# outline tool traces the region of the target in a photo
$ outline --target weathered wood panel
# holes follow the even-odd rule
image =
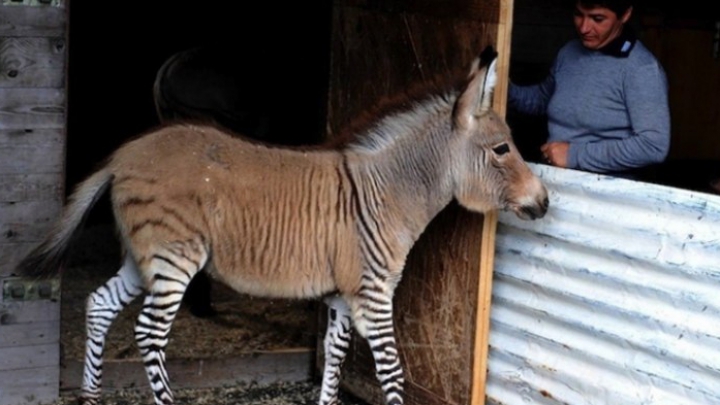
[[[61,207],[57,204],[52,204],[47,201],[25,201],[27,202],[9,203],[0,203],[0,244],[39,241],[45,236],[50,227],[58,217],[60,212]]]
[[[53,344],[57,345],[60,337],[60,320],[52,321],[38,323],[27,323],[4,325],[0,326],[0,348],[16,346],[22,346],[26,345],[31,346]]]
[[[61,172],[60,169],[56,172],[29,174],[20,173],[16,174],[0,174],[0,202],[36,201],[39,200],[53,200],[59,202],[63,201],[63,184],[57,180]],[[51,155],[56,154],[53,151]]]
[[[0,285],[5,282],[19,260],[44,234],[59,214],[62,201],[64,170],[66,110],[66,31],[67,13],[64,0],[3,1],[0,7],[0,258]],[[52,401],[57,397],[59,384],[59,303],[47,300],[29,301],[14,301],[0,294],[0,405],[13,405]]]
[[[11,129],[18,129],[65,128],[65,108],[66,102],[64,89],[41,88],[33,89],[22,88],[14,89],[0,89],[0,130]]]
[[[2,322],[0,322],[0,328],[15,325],[37,323],[50,323],[60,320],[60,306],[58,302],[47,300],[23,301],[6,301],[0,302],[0,314],[2,314]]]
[[[58,88],[63,87],[65,80],[65,39],[61,37],[5,38],[0,37],[0,88],[14,88],[23,87],[27,88],[44,87]]]
[[[60,129],[42,129],[38,130],[28,129],[26,130],[4,131],[0,130],[0,171],[1,175],[16,174],[45,173],[56,173],[56,179],[60,179],[64,169],[64,158],[65,154],[64,147],[65,139],[64,132]],[[0,196],[3,201],[8,198],[4,196]]]
[[[0,371],[0,404],[13,404],[32,405],[36,404],[47,403],[49,399],[57,397],[58,393],[59,367],[56,365],[53,366],[31,369]]]
[[[400,355],[406,374],[406,404],[481,404],[484,400],[485,368],[487,348],[487,341],[495,217],[472,214],[453,204],[433,221],[410,253],[403,278],[395,295],[395,317]],[[369,2],[348,0],[335,2],[328,113],[328,134],[332,139],[356,115],[379,100],[415,84],[428,81],[437,76],[453,77],[464,76],[471,60],[488,44],[504,46],[498,69],[506,75],[509,58],[509,28],[511,24],[512,1],[458,1],[439,15],[427,10],[445,8],[445,3],[414,1]],[[374,363],[366,343],[355,335],[352,347],[345,364],[342,386],[372,404],[383,404],[384,400],[375,377]],[[504,114],[506,80],[499,80],[495,105]],[[492,13],[481,18],[470,10]],[[322,313],[320,323],[323,331],[327,315]],[[323,354],[319,349],[318,364],[322,366]]]
[[[66,11],[64,7],[34,7],[12,6],[0,6],[3,9],[0,13],[0,37],[64,37],[66,30]],[[64,5],[64,1],[59,2]]]
[[[16,302],[0,301],[0,334],[3,344],[0,348],[0,404],[28,404],[37,401],[47,401],[57,396],[59,381],[59,338],[60,306],[59,302],[41,300],[37,301]],[[27,339],[16,344],[12,344],[19,339]]]
[[[13,274],[15,266],[22,258],[24,254],[28,253],[46,234],[48,230],[61,213],[61,201],[41,200],[36,201],[0,202],[0,256],[2,260],[0,264],[0,282],[5,277]]]
[[[16,370],[56,366],[59,364],[59,345],[55,343],[39,345],[27,345],[12,347],[0,347],[0,370]]]
[[[35,240],[32,242],[18,242],[4,243],[0,242],[0,261],[0,282],[4,276],[5,277],[12,275],[15,269],[15,265],[34,247],[38,244]]]
[[[24,128],[0,130],[0,254],[3,259],[0,265],[0,276],[8,276],[12,271],[14,266],[30,248],[27,244],[38,241],[48,229],[51,223],[59,214],[63,198],[64,147],[65,139],[64,131],[61,127],[51,128],[55,125],[44,124],[47,128],[35,129],[31,126]],[[34,113],[13,115],[14,117],[34,115]]]

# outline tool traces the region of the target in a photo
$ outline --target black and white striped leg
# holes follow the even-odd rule
[[[340,297],[334,297],[324,300],[328,306],[328,324],[324,342],[324,367],[319,404],[322,405],[336,405],[338,402],[338,394],[340,382],[342,364],[348,352],[351,338],[351,326],[350,309],[345,301]]]
[[[169,380],[165,365],[165,350],[173,321],[180,307],[183,295],[193,275],[197,273],[201,267],[183,254],[173,254],[169,252],[164,256],[156,255],[152,260],[151,265],[153,277],[149,293],[146,297],[136,323],[135,330],[135,338],[143,360],[150,385],[153,392],[155,404],[173,404],[174,399],[169,384]]]
[[[377,378],[385,395],[387,405],[403,405],[403,396],[404,376],[398,353],[394,331],[391,297],[381,297],[375,296],[372,301],[372,305],[363,313],[366,320],[366,338],[374,358]]]
[[[142,285],[135,262],[127,255],[125,261],[118,273],[91,294],[86,301],[86,323],[87,337],[82,388],[79,402],[83,405],[97,405],[101,391],[103,354],[106,335],[112,323],[119,313],[123,309],[143,292]]]

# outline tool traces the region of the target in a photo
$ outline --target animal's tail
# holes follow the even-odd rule
[[[75,237],[85,221],[91,209],[109,187],[113,178],[112,174],[106,167],[93,174],[77,186],[64,209],[62,216],[43,242],[26,256],[16,267],[16,275],[39,278],[47,278],[58,274],[68,255],[68,251]]]

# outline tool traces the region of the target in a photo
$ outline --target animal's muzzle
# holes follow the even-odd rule
[[[535,204],[529,205],[524,205],[519,209],[525,217],[532,220],[544,217],[546,213],[549,206],[549,199],[546,195],[542,200]]]

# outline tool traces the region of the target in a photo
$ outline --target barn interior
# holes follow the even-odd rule
[[[255,98],[274,114],[273,127],[279,141],[295,144],[315,141],[323,129],[324,98],[327,84],[329,50],[330,2],[325,0],[308,5],[292,3],[279,8],[271,3],[254,3],[247,5],[218,3],[208,6],[187,0],[153,2],[140,8],[116,7],[100,2],[72,2],[69,7],[68,120],[67,182],[70,187],[94,168],[97,163],[123,142],[159,124],[152,98],[153,81],[162,63],[174,53],[196,47],[214,47],[225,50],[240,65],[248,66],[246,81],[254,84],[247,98]]]
[[[67,148],[65,189],[67,193],[121,144],[160,124],[153,98],[153,83],[162,64],[176,52],[197,48],[212,49],[220,53],[238,69],[248,101],[273,117],[269,130],[273,142],[292,145],[311,144],[322,140],[328,72],[330,15],[330,1],[285,4],[280,8],[274,3],[216,3],[205,5],[185,0],[153,1],[141,7],[117,7],[105,2],[74,1],[69,4]],[[209,320],[193,317],[183,307],[173,327],[172,341],[168,348],[168,359],[213,357],[217,359],[264,351],[313,348],[315,343],[313,303],[264,300],[240,296],[219,284],[213,286],[213,304],[218,314]],[[62,388],[70,390],[78,388],[80,373],[78,367],[84,355],[84,301],[87,295],[116,272],[120,263],[120,250],[111,227],[109,200],[105,196],[89,217],[82,238],[82,248],[75,251],[64,278],[63,288],[61,340],[63,369]],[[110,360],[138,359],[139,354],[134,344],[132,329],[140,303],[138,299],[113,324],[106,349],[106,358]],[[130,380],[116,381],[108,384],[131,384]]]
[[[159,124],[152,98],[152,87],[157,71],[165,60],[176,52],[193,47],[210,45],[227,49],[227,53],[256,68],[257,76],[248,77],[266,98],[280,142],[299,144],[315,142],[324,135],[331,31],[330,16],[332,2],[328,0],[311,3],[284,3],[280,8],[274,3],[215,3],[207,5],[185,0],[155,2],[142,8],[122,7],[105,2],[72,2],[70,6],[66,188],[67,192],[120,144]],[[709,183],[720,176],[720,59],[718,48],[719,16],[709,9],[709,2],[692,1],[662,5],[638,4],[635,19],[641,38],[660,59],[667,71],[670,85],[673,140],[669,160],[648,174],[647,181],[704,192],[714,192]],[[543,78],[558,48],[574,35],[570,14],[563,0],[515,0],[510,77],[519,82],[530,82]],[[530,161],[538,161],[537,148],[544,138],[545,122],[543,117],[532,118],[516,116],[509,110],[508,119],[522,153]],[[247,318],[266,326],[267,340],[288,333],[272,333],[271,328],[289,328],[287,320],[273,320],[262,312],[277,307],[278,303],[231,298],[221,289],[217,303],[227,304],[227,316],[235,305],[251,308]],[[75,256],[82,271],[106,259],[96,256],[101,251],[117,254],[116,247],[92,225],[106,225],[109,220],[109,211],[106,207],[96,211],[90,219],[91,231],[86,235],[88,242],[99,245],[89,256]],[[283,340],[251,346],[233,345],[237,351],[275,349],[300,342],[306,347],[312,346],[314,338],[302,324],[293,324],[298,340]],[[181,322],[174,326],[175,342],[168,347],[168,356],[192,356],[200,353],[173,352],[173,347],[190,347],[181,343],[183,327]],[[194,339],[211,325],[188,317],[185,330],[192,331]],[[312,315],[312,308],[291,306],[283,301],[283,310],[305,317]],[[136,355],[133,346],[118,344],[116,355],[125,358]],[[73,309],[72,319],[83,321],[76,302],[63,298],[63,306]],[[63,340],[73,333],[82,333],[82,327],[64,322]],[[63,291],[63,296],[84,299],[86,291],[76,293]],[[225,329],[238,327],[238,317],[222,324]],[[114,264],[106,265],[107,277],[115,271]],[[71,288],[74,282],[71,277],[63,288]],[[81,355],[66,348],[65,355]],[[109,342],[120,337],[110,335]]]

